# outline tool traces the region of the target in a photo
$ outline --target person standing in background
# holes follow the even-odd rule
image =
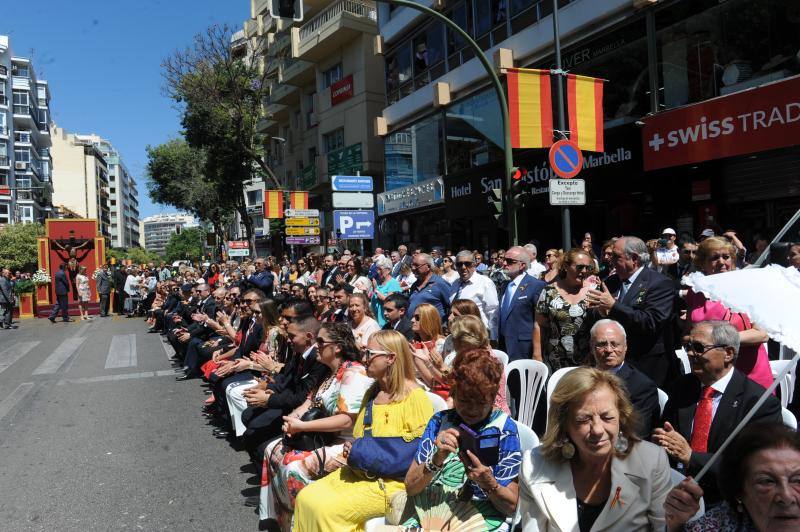
[[[111,288],[111,278],[109,272],[108,265],[104,264],[96,277],[96,286],[100,301],[99,302],[100,307],[99,312],[101,317],[107,317],[109,309],[109,299]]]
[[[13,285],[11,281],[11,271],[7,268],[3,268],[0,274],[0,306],[3,312],[1,324],[3,329],[11,329],[12,327],[13,311],[15,303],[15,298],[13,290]]]

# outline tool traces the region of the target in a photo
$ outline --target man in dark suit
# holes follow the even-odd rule
[[[646,245],[640,238],[625,236],[615,240],[612,262],[616,270],[615,274],[607,278],[606,283],[596,290],[589,290],[587,294],[587,307],[593,310],[589,318],[595,321],[604,318],[616,320],[623,326],[627,334],[628,356],[629,361],[662,388],[664,383],[677,377],[677,360],[672,349],[671,330],[671,319],[674,311],[676,292],[671,279],[649,268],[650,256]]]
[[[55,292],[57,301],[53,307],[49,316],[49,320],[55,324],[57,314],[61,311],[62,317],[62,321],[66,322],[73,321],[69,317],[69,303],[70,285],[69,280],[65,271],[66,264],[61,264],[58,271],[54,275]]]
[[[336,276],[339,271],[336,260],[332,254],[327,254],[324,258],[324,262],[326,269],[322,277],[321,281],[321,286],[331,286],[335,285],[336,281]]]
[[[288,328],[288,340],[293,350],[293,355],[274,378],[273,382],[263,387],[250,388],[244,394],[249,406],[242,414],[242,421],[247,428],[243,434],[244,444],[258,465],[262,462],[264,449],[269,440],[281,434],[282,417],[304,402],[310,392],[330,373],[328,367],[317,361],[316,337],[320,327],[320,322],[311,316],[289,323]]]
[[[650,435],[660,417],[660,409],[657,388],[654,382],[630,364],[625,362],[627,350],[626,335],[625,331],[619,323],[613,320],[603,319],[595,323],[590,331],[590,347],[592,356],[597,368],[614,373],[624,382],[634,408],[639,415],[639,424],[637,433],[642,439],[647,439]]]
[[[670,397],[662,417],[663,427],[654,430],[653,441],[665,448],[672,462],[683,469],[684,474],[695,476],[765,392],[764,388],[748,378],[734,367],[739,347],[739,332],[727,321],[707,321],[697,323],[692,329],[688,340],[684,345],[691,362],[692,373],[678,378],[667,391]],[[782,422],[780,402],[771,394],[751,418],[751,422]],[[713,467],[707,476],[703,477],[700,483],[707,506],[719,502],[720,496]]]
[[[187,349],[188,345],[192,342],[201,344],[211,336],[213,332],[205,323],[206,319],[216,317],[216,301],[211,293],[209,284],[201,283],[196,288],[200,299],[195,310],[191,315],[191,321],[187,327],[185,332],[176,335],[177,342],[172,345],[180,355],[187,363],[190,362],[186,357]],[[192,366],[184,366],[185,373],[175,379],[177,380],[186,380],[194,377],[199,376],[199,369],[194,362]]]
[[[500,301],[500,313],[496,336],[499,341],[500,349],[506,352],[509,357],[509,361],[532,358],[532,346],[534,325],[535,307],[541,291],[547,284],[525,273],[530,265],[530,256],[525,249],[519,246],[515,246],[507,250],[505,256],[504,272],[510,280],[502,286]]]
[[[114,310],[118,315],[122,315],[124,312],[124,307],[126,296],[124,289],[127,278],[126,270],[121,264],[117,264],[113,274],[113,278],[115,294],[114,301]]]
[[[99,311],[101,317],[107,317],[109,310],[109,298],[111,290],[111,277],[108,269],[108,265],[104,264],[101,269],[96,278],[96,285],[100,300],[99,303],[100,308]]]
[[[11,280],[11,271],[7,268],[2,268],[2,272],[0,272],[0,307],[2,310],[2,321],[0,327],[4,329],[12,329],[13,312],[15,305],[15,298],[13,290],[13,286]]]
[[[386,323],[383,328],[385,330],[395,330],[401,333],[410,341],[413,339],[413,332],[411,322],[407,315],[407,310],[409,305],[409,301],[407,297],[400,293],[391,293],[384,301],[383,310]]]
[[[271,298],[273,293],[274,277],[267,267],[266,259],[262,258],[257,258],[255,264],[256,272],[247,279],[247,280],[251,287],[257,288],[263,292],[265,296]]]

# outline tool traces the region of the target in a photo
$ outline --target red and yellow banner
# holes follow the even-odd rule
[[[567,88],[570,140],[577,144],[582,151],[604,152],[603,141],[604,126],[603,107],[603,79],[594,78],[572,74],[567,74]]]
[[[284,217],[284,202],[283,191],[273,191],[265,191],[264,212],[264,218],[271,219]]]
[[[304,191],[289,191],[290,204],[290,208],[298,210],[304,210],[308,209],[308,201],[309,193]]]
[[[553,142],[553,128],[550,74],[548,70],[524,69],[513,68],[507,70],[508,100],[511,135],[511,143],[513,148],[542,148],[551,146]]]

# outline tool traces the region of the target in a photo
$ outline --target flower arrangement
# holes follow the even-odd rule
[[[33,275],[31,279],[34,285],[43,285],[51,283],[51,277],[48,272],[44,269],[38,269]]]
[[[95,281],[97,280],[99,275],[102,273],[102,269],[100,268],[97,269],[93,271],[95,272],[92,273],[92,277]]]

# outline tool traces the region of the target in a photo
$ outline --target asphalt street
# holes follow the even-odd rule
[[[200,410],[205,397],[200,381],[176,382],[160,335],[146,333],[146,325],[141,319],[95,318],[92,322],[52,323],[41,318],[16,321],[17,329],[0,331],[0,531],[171,530],[257,530],[258,517],[252,508],[244,507],[244,496],[258,494],[246,453],[236,451],[228,442],[216,439]]]

